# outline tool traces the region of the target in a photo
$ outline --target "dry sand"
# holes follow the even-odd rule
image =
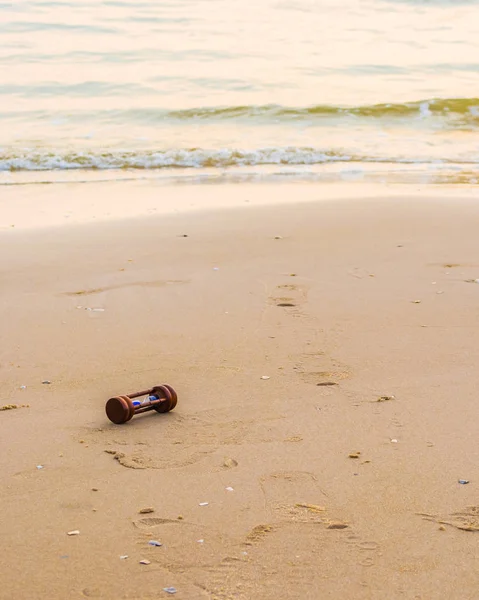
[[[479,278],[479,206],[471,200],[410,198],[312,202],[305,205],[245,208],[27,231],[5,231],[0,234],[1,403],[29,406],[0,412],[0,504],[1,524],[0,599],[148,599],[168,597],[163,588],[174,585],[177,598],[252,599],[477,599],[479,436],[477,393],[479,284],[464,281]],[[180,399],[174,413],[140,415],[124,426],[113,426],[103,414],[106,398],[164,382],[176,387]],[[148,540],[159,540],[163,547],[148,546]],[[144,507],[154,507],[154,513],[138,514]]]

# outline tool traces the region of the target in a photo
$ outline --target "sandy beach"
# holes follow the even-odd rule
[[[89,598],[138,600],[169,597],[164,588],[175,587],[177,599],[304,599],[477,599],[477,550],[479,537],[477,380],[479,271],[479,206],[474,198],[436,197],[432,191],[426,196],[326,199],[323,193],[313,202],[217,209],[31,229],[5,227],[0,233],[0,370],[2,385],[0,406],[18,405],[0,413],[1,600]],[[164,383],[174,386],[180,397],[175,411],[164,415],[146,414],[118,427],[107,420],[103,409],[107,398]],[[101,193],[92,183],[84,197]],[[257,196],[268,194],[268,186],[256,187]]]

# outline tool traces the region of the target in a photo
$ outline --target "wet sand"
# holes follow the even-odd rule
[[[163,588],[175,586],[177,598],[252,599],[340,598],[471,599],[477,596],[478,497],[477,343],[479,284],[465,282],[479,277],[478,207],[472,199],[407,197],[340,201],[208,211],[25,231],[0,232],[1,405],[29,405],[0,412],[0,511],[2,515],[1,598],[63,599],[67,598],[142,599],[168,597]],[[106,398],[166,382],[178,390],[179,404],[173,413],[142,415],[119,427],[108,422],[103,412]],[[147,506],[155,512],[139,514]]]

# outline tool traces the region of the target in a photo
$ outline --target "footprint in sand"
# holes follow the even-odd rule
[[[298,309],[307,302],[308,289],[307,288],[294,284],[284,284],[276,287],[274,292],[270,299],[270,304],[285,309],[290,309],[294,308]],[[296,309],[295,313],[299,313]]]
[[[185,525],[184,521],[180,519],[176,519],[156,517],[144,517],[133,522],[133,524],[136,528],[147,531],[151,531],[152,528],[156,528],[160,526],[173,524],[176,525]]]
[[[155,438],[151,441],[148,435],[150,426],[146,418],[140,418],[129,427],[123,428],[112,426],[82,434],[82,439],[90,444],[102,444],[104,451],[109,454],[124,467],[132,469],[165,469],[183,467],[194,464],[223,448],[245,444],[256,445],[285,440],[288,430],[288,424],[285,415],[273,415],[256,409],[255,418],[235,418],[230,409],[207,410],[195,415],[183,416],[177,413],[171,413],[155,423]],[[248,411],[243,409],[237,411],[239,416],[248,416]],[[155,442],[161,438],[161,444]],[[155,418],[149,417],[150,422]]]
[[[349,377],[350,375],[348,368],[339,361],[327,355],[326,353],[320,351],[301,354],[297,359],[293,368],[304,382],[310,384],[320,387],[332,387],[338,385],[340,381]]]
[[[317,478],[313,473],[306,471],[280,471],[270,473],[261,477],[260,482],[266,506],[274,506],[280,503],[291,505],[300,502],[309,502],[321,504],[320,500],[324,501],[325,495],[321,489]]]
[[[287,523],[311,523],[322,524],[331,529],[346,529],[349,525],[340,519],[334,518],[329,514],[327,506],[327,495],[321,488],[317,478],[314,474],[306,471],[285,471],[271,473],[262,477],[260,483],[266,508],[271,512],[271,523],[274,527],[283,525]]]
[[[133,525],[137,531],[136,541],[143,554],[147,553],[148,561],[161,563],[162,567],[174,573],[181,573],[191,570],[209,568],[214,570],[236,559],[232,557],[229,562],[225,557],[225,552],[242,557],[235,541],[223,530],[217,530],[209,524],[194,523],[184,520],[155,517],[146,517],[134,521]],[[158,548],[152,547],[148,542],[153,539],[161,541],[162,546]]]
[[[345,540],[346,543],[351,546],[355,553],[357,551],[357,565],[368,567],[375,565],[375,559],[374,555],[381,545],[374,541],[363,541],[356,535],[349,535]]]
[[[346,545],[338,560],[338,537],[343,533],[318,526],[318,522],[284,522],[270,525],[259,525],[253,528],[246,538],[244,545],[245,559],[234,561],[232,569],[227,569],[225,564],[212,567],[208,572],[199,574],[204,587],[212,592],[214,598],[256,598],[255,582],[261,582],[261,598],[268,600],[286,598],[285,590],[294,590],[294,598],[316,598],[321,587],[321,583],[324,579],[347,577],[350,567],[354,562],[353,552]]]
[[[184,520],[156,517],[146,517],[134,521],[133,524],[137,531],[137,543],[141,548],[143,554],[148,553],[148,561],[160,563],[162,568],[174,574],[187,574],[194,585],[207,592],[209,598],[230,598],[230,590],[237,589],[238,582],[248,583],[241,575],[241,566],[248,561],[247,555],[238,544],[238,540],[232,538],[225,532],[224,528],[217,530],[209,524],[192,523]],[[161,549],[153,548],[147,544],[150,539],[160,540],[162,545]],[[253,530],[252,537],[261,536],[262,532],[260,527]]]

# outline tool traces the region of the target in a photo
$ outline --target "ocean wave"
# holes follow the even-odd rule
[[[118,151],[97,153],[93,152],[80,152],[56,153],[33,150],[0,154],[0,171],[22,171],[67,170],[81,169],[86,170],[190,168],[223,168],[237,166],[278,165],[311,165],[337,161],[352,161],[353,157],[332,152],[326,152],[312,148],[291,148],[265,148],[257,150],[225,149],[210,150],[198,149],[178,149],[172,150],[140,152]]]
[[[399,103],[387,103],[353,106],[344,106],[321,104],[303,107],[290,107],[272,104],[268,105],[250,105],[226,107],[198,108],[170,111],[165,115],[171,118],[182,119],[236,118],[240,117],[301,118],[321,117],[336,115],[346,115],[381,118],[386,117],[405,117],[414,115],[425,116],[457,116],[472,117],[479,120],[479,98],[461,98],[439,99],[434,98],[411,102]]]
[[[320,104],[308,106],[288,106],[273,104],[199,107],[171,110],[164,108],[145,107],[128,109],[71,110],[67,111],[0,109],[0,120],[15,120],[29,122],[33,119],[40,121],[58,119],[73,123],[91,122],[113,124],[171,124],[182,123],[186,125],[194,121],[210,122],[237,121],[255,124],[280,124],[304,120],[319,123],[326,119],[329,125],[332,121],[340,123],[349,117],[357,119],[375,120],[386,119],[391,126],[395,120],[404,126],[404,119],[416,118],[422,121],[422,126],[427,126],[429,120],[433,125],[437,119],[444,128],[460,128],[464,126],[474,129],[479,128],[479,97],[469,98],[436,98],[400,103],[385,103],[351,106]],[[109,85],[89,82],[80,86],[71,86],[74,95],[84,95],[92,91],[104,95],[111,91]],[[5,91],[32,92],[29,86],[5,87]],[[130,87],[124,83],[120,90],[113,91],[131,92]],[[42,87],[37,89],[40,95],[50,93],[47,88]],[[51,93],[61,91],[59,87],[52,87]]]
[[[137,170],[222,168],[279,165],[309,166],[341,162],[350,163],[435,164],[445,164],[457,162],[455,158],[437,158],[393,156],[365,156],[307,147],[283,147],[281,148],[263,148],[254,150],[240,149],[176,149],[160,151],[62,152],[56,152],[36,150],[28,150],[0,153],[0,171],[14,172],[19,171],[76,170]],[[460,161],[464,164],[479,164],[479,156]]]

